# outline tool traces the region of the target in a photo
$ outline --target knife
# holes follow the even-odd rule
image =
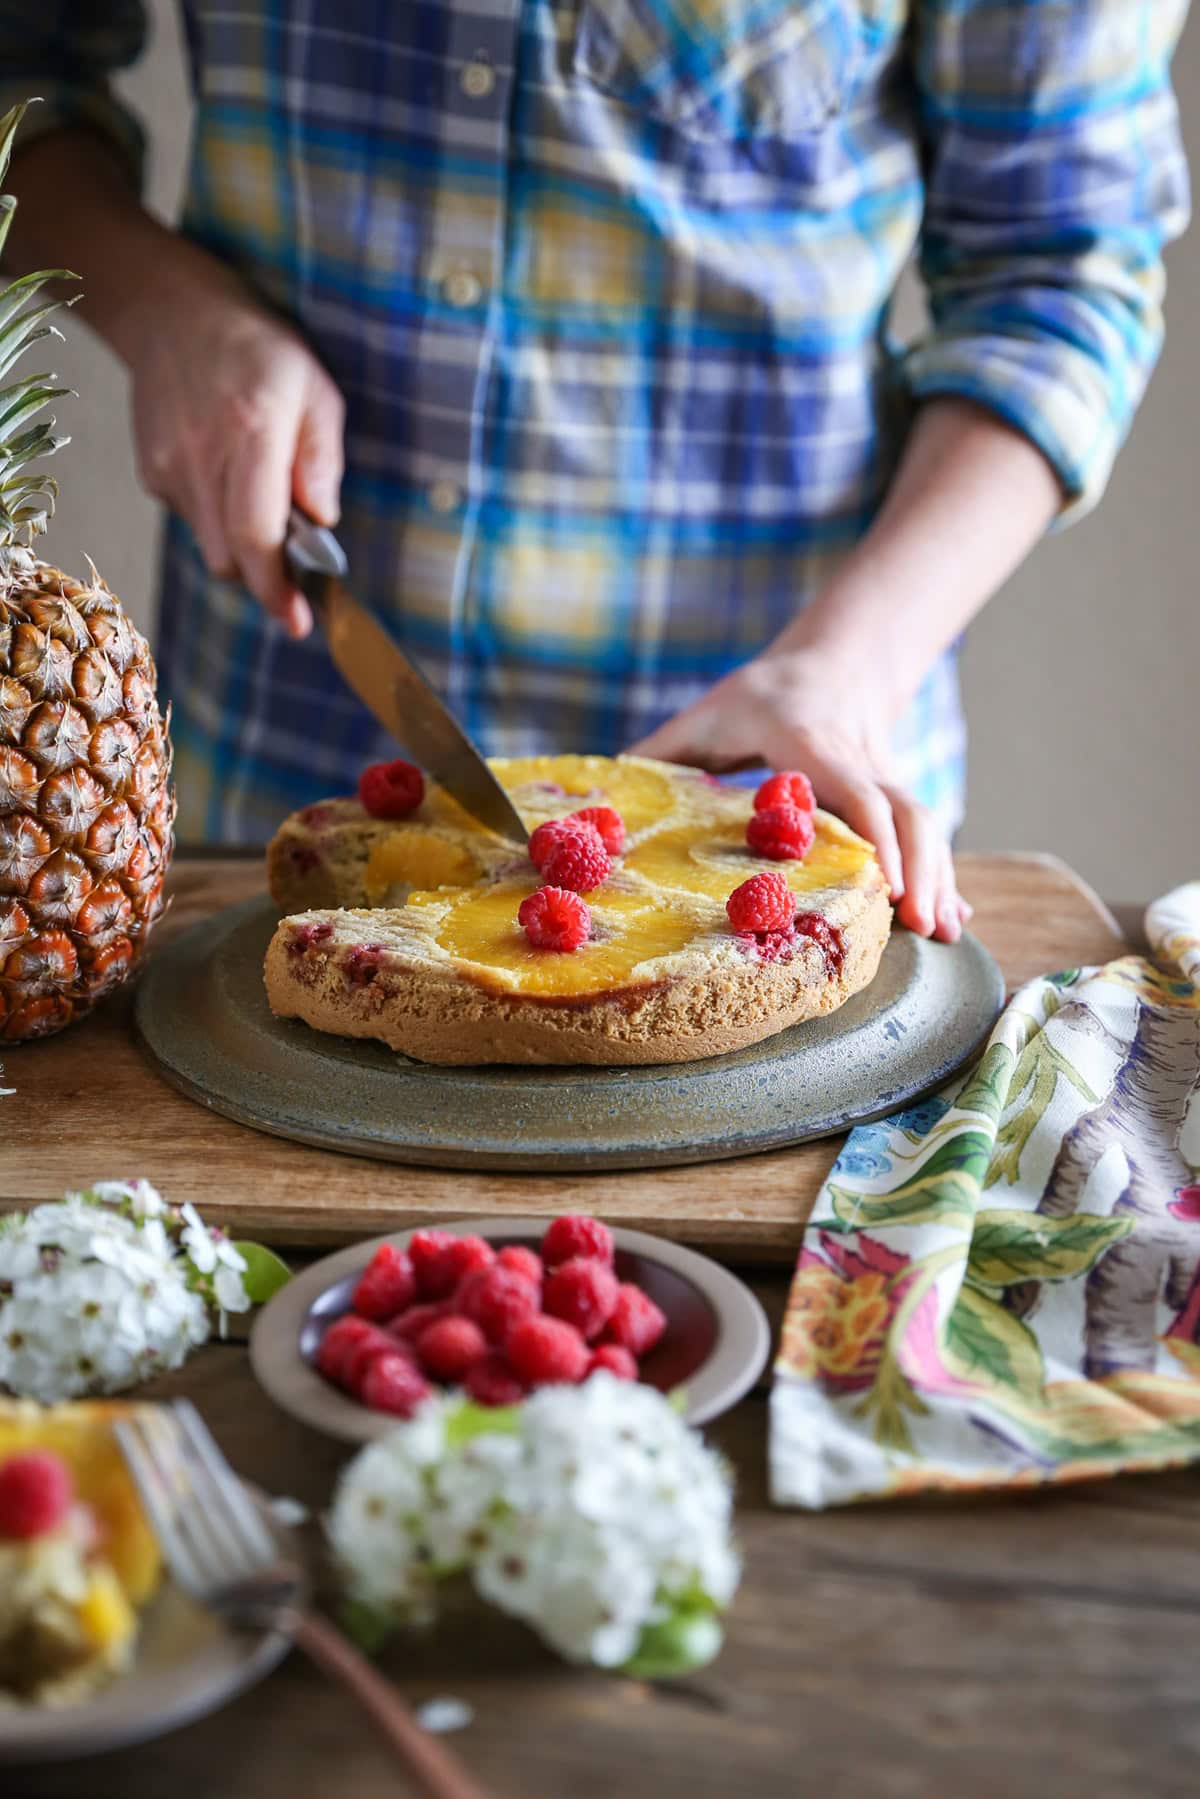
[[[404,654],[376,619],[351,596],[344,584],[349,562],[334,533],[315,524],[293,507],[284,546],[287,575],[309,601],[327,639],[332,658],[345,680],[376,718],[416,760],[473,818],[498,835],[524,846],[529,834],[510,799],[473,743],[422,674]]]

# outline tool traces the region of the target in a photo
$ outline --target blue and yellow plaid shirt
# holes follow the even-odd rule
[[[874,515],[894,467],[914,399],[946,393],[978,400],[1026,432],[1055,465],[1074,514],[1099,495],[1160,347],[1163,243],[1185,222],[1187,182],[1168,70],[1185,0],[405,0],[184,0],[197,110],[185,228],[295,322],[338,383],[349,409],[342,527],[355,587],[398,635],[490,752],[619,751],[762,648],[819,588]],[[259,841],[288,809],[354,782],[363,763],[395,752],[333,673],[320,642],[290,643],[238,588],[208,578],[186,528],[173,521],[166,541],[158,660],[173,711],[183,833]],[[109,75],[138,55],[145,23],[137,0],[0,3],[4,96],[45,95],[31,130],[86,119],[140,153],[138,128],[111,96]],[[896,738],[903,778],[951,826],[962,813],[964,739],[952,656],[935,669]],[[887,319],[901,271],[915,248],[931,300],[928,332],[910,346],[892,342]]]

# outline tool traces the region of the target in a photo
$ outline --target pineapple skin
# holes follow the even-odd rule
[[[157,707],[155,667],[147,643],[94,569],[87,584],[21,550],[9,546],[0,552],[0,1042],[17,1043],[50,1035],[85,1015],[136,969],[163,906],[163,884],[174,846],[174,800],[167,724]]]

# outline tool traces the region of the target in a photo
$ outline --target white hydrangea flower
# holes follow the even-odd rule
[[[193,1347],[205,1342],[211,1329],[206,1294],[196,1283],[192,1261],[182,1253],[167,1228],[167,1208],[149,1182],[103,1182],[83,1193],[68,1193],[62,1201],[38,1205],[12,1220],[0,1234],[0,1387],[48,1403],[82,1395],[119,1392],[160,1371],[180,1366]],[[230,1310],[248,1305],[238,1266],[221,1255],[197,1217],[196,1222],[222,1266],[218,1280]],[[234,1261],[244,1268],[243,1259],[229,1246]]]
[[[448,1428],[461,1402],[441,1400],[361,1453],[343,1474],[330,1523],[331,1540],[351,1597],[393,1619],[429,1610],[431,1577],[466,1567],[483,1598],[529,1623],[567,1659],[616,1668],[633,1658],[645,1630],[700,1607],[723,1608],[736,1590],[740,1566],[731,1540],[732,1490],[726,1467],[659,1392],[599,1372],[580,1387],[546,1387],[519,1407],[513,1428],[481,1426],[463,1442]]]
[[[202,1274],[210,1274],[215,1270],[218,1260],[216,1244],[192,1203],[185,1203],[179,1210],[184,1223],[182,1238],[185,1251],[195,1267]]]
[[[165,1202],[154,1186],[147,1180],[140,1178],[132,1181],[103,1181],[95,1183],[88,1191],[91,1196],[103,1204],[117,1206],[128,1204],[136,1218],[159,1218],[166,1212]]]
[[[431,1554],[423,1536],[430,1495],[430,1475],[445,1452],[444,1403],[436,1400],[425,1405],[411,1424],[367,1446],[353,1461],[340,1480],[326,1528],[351,1598],[375,1612],[417,1621],[432,1614]]]

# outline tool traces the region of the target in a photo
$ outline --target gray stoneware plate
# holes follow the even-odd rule
[[[952,947],[894,929],[873,983],[831,1015],[790,1029],[746,1050],[689,1064],[640,1068],[432,1067],[396,1054],[379,1044],[334,1037],[269,1013],[261,965],[279,914],[267,895],[225,910],[193,927],[152,957],[137,992],[135,1019],[144,1045],[167,1079],[185,1094],[218,1112],[271,1134],[353,1154],[424,1165],[534,1172],[648,1167],[731,1158],[827,1135],[895,1109],[942,1083],[980,1047],[1004,1000],[1003,979],[990,954],[968,934]]]
[[[234,1632],[168,1580],[143,1612],[134,1666],[83,1703],[55,1708],[25,1706],[0,1708],[0,1765],[74,1760],[142,1743],[206,1716],[264,1678],[278,1665],[290,1648],[286,1636],[272,1632]],[[16,1795],[17,1789],[0,1779],[0,1791]],[[273,1518],[270,1527],[283,1538],[286,1534]],[[94,1787],[98,1795],[107,1791],[102,1780]]]
[[[698,1426],[728,1409],[750,1389],[764,1368],[770,1349],[770,1330],[760,1303],[741,1281],[710,1259],[651,1234],[614,1227],[617,1274],[642,1286],[667,1315],[667,1329],[658,1347],[641,1361],[641,1378],[665,1392],[683,1389],[687,1421]],[[310,1363],[326,1326],[348,1309],[353,1287],[377,1247],[387,1241],[403,1247],[413,1233],[407,1230],[364,1241],[316,1262],[282,1288],[263,1310],[255,1324],[250,1343],[251,1366],[262,1387],[280,1407],[309,1426],[349,1442],[365,1443],[386,1433],[396,1425],[392,1416],[370,1411],[324,1379]],[[545,1217],[456,1221],[439,1226],[459,1234],[473,1233],[500,1244],[523,1243],[536,1248],[549,1222]]]

